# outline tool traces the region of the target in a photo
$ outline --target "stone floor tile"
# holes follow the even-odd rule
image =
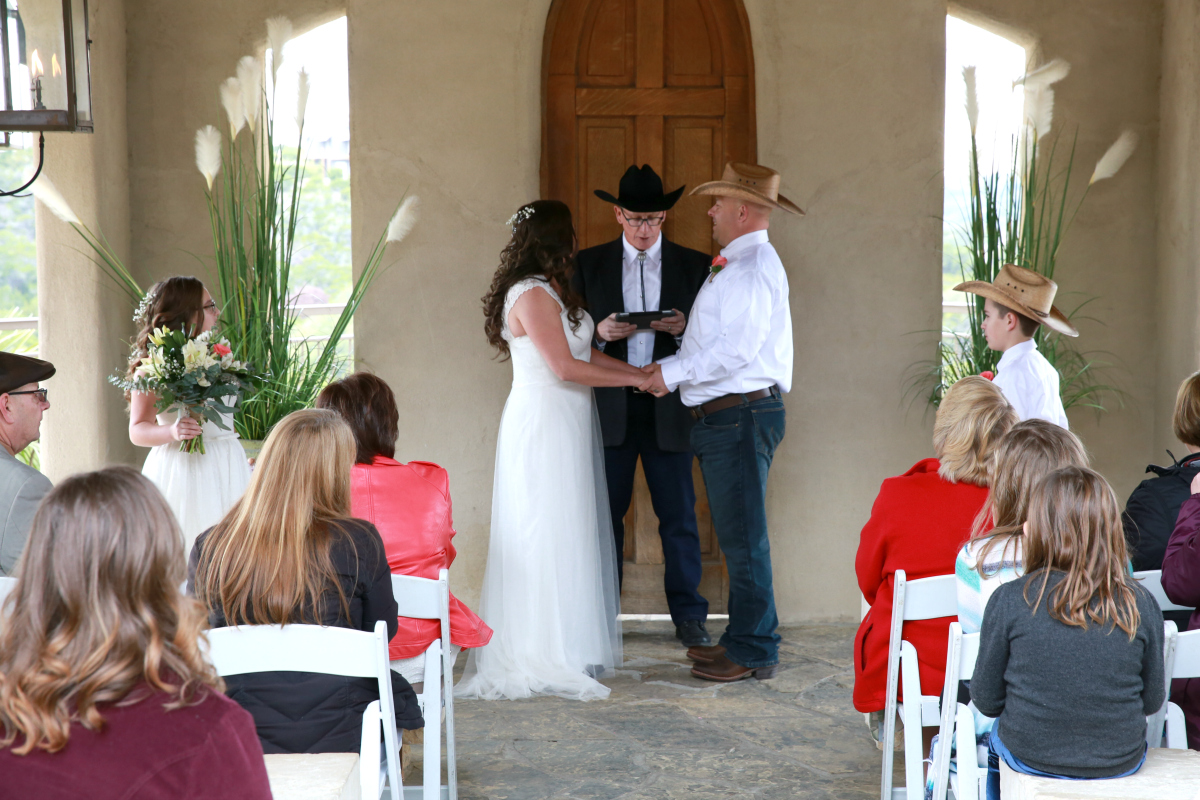
[[[635,742],[622,740],[601,740],[593,739],[553,742],[531,741],[518,741],[513,743],[515,750],[527,763],[540,771],[557,776],[607,778],[624,776],[632,779],[648,772],[643,759],[645,748]]]
[[[836,719],[797,707],[798,714],[793,718],[763,717],[755,719],[725,719],[714,721],[713,725],[765,748],[787,756],[831,775],[862,772],[879,763],[880,754],[863,734],[846,720]]]
[[[822,660],[802,656],[781,659],[780,667],[773,678],[762,682],[765,687],[776,692],[785,693],[797,693],[809,688],[820,681],[843,672],[845,668],[834,665]]]

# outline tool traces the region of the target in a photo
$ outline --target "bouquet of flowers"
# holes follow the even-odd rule
[[[230,428],[221,420],[221,415],[234,413],[233,405],[225,403],[227,398],[240,399],[248,390],[262,385],[262,377],[252,372],[248,364],[234,360],[229,342],[223,338],[212,341],[210,330],[189,340],[184,332],[164,327],[155,329],[148,340],[148,351],[130,379],[114,376],[109,381],[122,389],[157,395],[156,408],[160,414],[175,408],[201,423],[207,419],[226,431]],[[205,453],[203,435],[180,443],[180,451]]]

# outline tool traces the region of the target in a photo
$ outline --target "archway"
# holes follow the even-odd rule
[[[620,177],[629,164],[650,164],[663,178],[668,189],[683,185],[693,186],[719,176],[726,161],[756,161],[753,57],[748,22],[741,0],[553,0],[547,19],[543,56],[542,197],[562,200],[572,207],[582,248],[613,240],[621,234],[609,206],[592,194],[599,187],[615,192]],[[626,520],[623,610],[628,613],[664,613],[667,609],[662,586],[663,556],[648,490],[639,468],[633,503]],[[709,600],[711,614],[725,611],[728,581],[712,526],[698,465],[694,470],[704,575],[699,591]],[[683,197],[672,212],[663,232],[672,241],[707,252],[716,252],[708,218],[709,198]]]

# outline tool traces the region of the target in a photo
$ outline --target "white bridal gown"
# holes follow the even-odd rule
[[[511,287],[505,300],[503,337],[509,344],[514,380],[501,420],[497,443],[490,543],[479,614],[496,632],[487,647],[471,650],[464,676],[456,689],[456,696],[481,699],[522,698],[544,693],[582,700],[607,697],[610,690],[592,677],[622,664],[615,548],[607,496],[600,426],[591,388],[558,379],[527,335],[513,339],[506,317],[519,296],[528,290],[546,290],[562,306],[557,294],[544,279],[527,279]],[[589,360],[594,324],[586,312],[577,330],[572,330],[564,308],[560,318],[573,356]]]
[[[141,472],[160,489],[177,518],[183,534],[185,558],[189,557],[194,541],[200,533],[216,524],[243,494],[249,481],[250,472],[244,450],[234,429],[232,415],[222,415],[222,422],[229,427],[226,431],[206,419],[202,426],[205,454],[179,451],[180,442],[171,442],[151,448]],[[174,424],[178,412],[168,412],[157,417],[160,426]],[[223,401],[230,404],[236,397],[226,397]]]

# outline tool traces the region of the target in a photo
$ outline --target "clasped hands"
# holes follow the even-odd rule
[[[662,375],[661,367],[658,363],[652,362],[653,363],[640,368],[645,377],[642,383],[635,387],[641,391],[650,393],[656,397],[662,397],[668,394],[669,390],[665,384]]]

